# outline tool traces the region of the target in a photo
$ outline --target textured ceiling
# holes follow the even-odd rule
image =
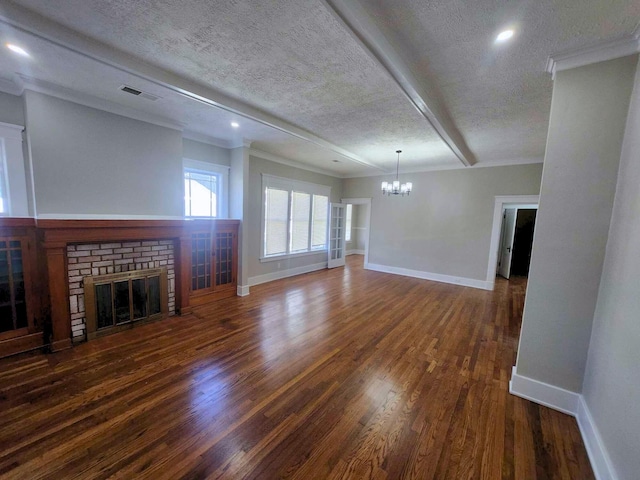
[[[553,81],[544,68],[548,56],[562,51],[591,45],[632,33],[640,19],[640,0],[574,0],[482,1],[362,0],[362,4],[369,10],[387,36],[394,38],[402,47],[403,53],[420,77],[430,79],[438,86],[440,95],[471,149],[481,161],[494,161],[544,156]],[[516,33],[511,41],[501,44],[494,43],[496,35],[505,28],[513,28]]]
[[[402,147],[404,168],[457,167],[460,163],[421,114],[409,103],[394,80],[320,0],[225,1],[175,0],[19,0],[12,2],[117,50],[127,52],[140,60],[240,100],[390,171],[395,168],[395,150]],[[361,0],[362,4],[432,95],[440,99],[480,163],[515,163],[524,159],[541,159],[544,153],[552,84],[543,67],[549,54],[631,34],[640,17],[640,4],[637,0],[489,1]],[[245,118],[240,132],[228,129],[233,113],[194,102],[139,78],[22,33],[9,32],[19,36],[39,54],[37,62],[18,61],[0,52],[0,75],[16,72],[182,123],[187,129],[238,144],[240,136],[267,152],[294,159],[340,174],[359,175],[379,171],[342,158],[335,164],[336,153]],[[124,98],[116,89],[125,82],[163,97],[152,104]],[[511,25],[517,30],[513,40],[500,46],[493,43],[496,33]]]
[[[386,168],[393,169],[396,148],[408,150],[405,162],[426,160],[424,154],[434,150],[429,160],[435,164],[459,162],[446,148],[442,148],[440,139],[429,124],[407,101],[392,79],[358,44],[322,3],[305,0],[273,0],[268,2],[190,1],[183,2],[151,0],[131,2],[95,0],[19,1],[14,3],[25,6],[61,24],[185,77],[208,85],[260,108]]]

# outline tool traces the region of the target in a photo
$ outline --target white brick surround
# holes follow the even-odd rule
[[[175,288],[174,245],[172,240],[154,240],[150,241],[139,241],[117,242],[94,244],[76,244],[67,246],[69,297],[71,320],[72,337],[74,341],[84,340],[86,336],[86,327],[84,297],[84,277],[163,267],[167,267],[168,287],[168,304],[169,315],[175,315]]]

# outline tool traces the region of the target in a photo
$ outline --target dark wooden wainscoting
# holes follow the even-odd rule
[[[178,220],[174,221],[156,220],[43,220],[8,218],[0,218],[0,254],[9,259],[19,249],[22,271],[15,278],[24,283],[24,301],[17,302],[11,299],[14,317],[17,304],[26,311],[26,324],[22,317],[15,327],[0,332],[0,357],[44,347],[56,351],[71,347],[71,316],[69,296],[67,245],[115,241],[168,240],[173,242],[175,262],[175,305],[177,314],[186,314],[191,311],[192,303],[200,305],[236,294],[236,277],[238,257],[237,241],[239,225],[239,220]],[[192,252],[193,238],[196,234],[208,235],[210,245],[209,250],[215,257],[208,259],[209,273],[209,283],[206,289],[193,288]],[[10,272],[10,266],[4,267],[0,257],[0,285],[14,285]]]

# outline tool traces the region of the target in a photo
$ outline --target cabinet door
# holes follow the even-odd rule
[[[212,236],[211,232],[200,232],[192,234],[191,285],[191,291],[195,293],[206,293],[213,290],[213,284],[212,279],[213,275],[213,263]]]
[[[216,230],[213,237],[214,243],[213,252],[214,258],[214,291],[220,291],[229,288],[235,288],[236,284],[237,245],[237,233],[235,229]]]
[[[0,237],[0,340],[27,334],[34,330],[29,298],[30,290],[30,275],[29,256],[27,250],[28,240],[22,237]]]

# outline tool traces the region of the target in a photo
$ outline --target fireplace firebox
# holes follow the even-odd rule
[[[85,277],[84,282],[87,336],[91,339],[126,328],[131,328],[134,322],[148,321],[162,318],[168,315],[167,269],[163,267],[104,275]]]

